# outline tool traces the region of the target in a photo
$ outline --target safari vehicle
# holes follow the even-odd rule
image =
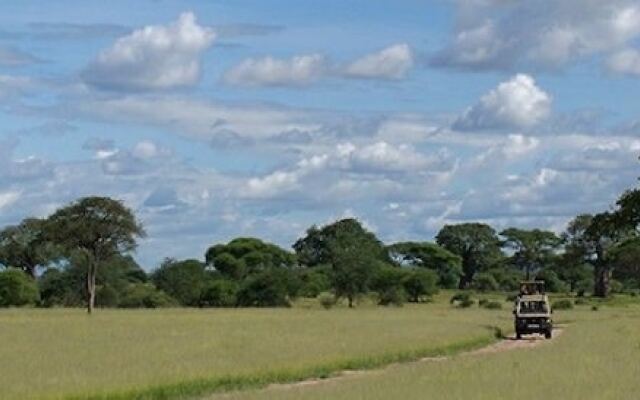
[[[513,312],[516,335],[516,339],[521,339],[522,335],[535,333],[544,334],[545,338],[550,339],[552,336],[552,327],[553,325],[551,316],[552,312],[548,298],[545,293],[543,281],[536,281],[532,282],[522,282],[520,286],[520,293],[516,298]]]

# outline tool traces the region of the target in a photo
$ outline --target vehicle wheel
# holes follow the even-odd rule
[[[547,339],[551,339],[552,337],[552,330],[550,329],[545,332],[545,338]]]

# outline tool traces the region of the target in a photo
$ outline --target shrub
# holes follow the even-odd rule
[[[95,303],[97,307],[117,307],[119,300],[119,295],[117,291],[112,287],[107,285],[101,287],[97,290],[96,295]]]
[[[457,304],[457,307],[462,308],[467,308],[472,306],[475,304],[474,300],[468,299],[462,301]]]
[[[178,305],[177,301],[151,284],[139,283],[137,284],[132,284],[126,288],[119,303],[119,307],[126,308],[155,308],[170,307]]]
[[[152,274],[151,278],[156,287],[168,294],[185,306],[197,306],[199,302],[206,279],[206,272],[203,264],[197,260],[190,260],[178,261],[171,259],[167,259],[162,263],[161,267]]]
[[[435,271],[421,268],[419,269],[416,268],[411,270],[404,278],[403,283],[403,287],[408,297],[409,301],[418,302],[424,300],[424,297],[430,297],[438,292],[437,284],[439,277]]]
[[[624,287],[623,283],[617,280],[612,279],[610,282],[610,292],[613,293],[621,293],[624,291]]]
[[[472,287],[477,290],[482,292],[491,291],[496,291],[500,288],[494,276],[489,273],[480,273],[475,276],[472,285]]]
[[[484,298],[478,301],[478,306],[483,307],[488,303],[489,303],[489,300]]]
[[[508,302],[515,302],[516,298],[517,298],[518,294],[511,294],[507,296],[505,300]]]
[[[501,303],[497,301],[488,301],[484,306],[484,308],[489,309],[502,309],[502,303]]]
[[[592,311],[598,311],[599,309],[600,308],[596,305],[593,305],[591,308]]]
[[[326,309],[331,309],[336,303],[336,298],[332,293],[328,292],[321,292],[317,297],[318,300],[321,306]]]
[[[563,310],[571,309],[573,308],[573,304],[570,300],[566,299],[562,299],[564,300],[559,300],[553,303],[552,305],[552,309]]]
[[[453,295],[450,300],[450,304],[454,304],[454,303],[463,301],[471,299],[470,298],[470,294],[465,292],[460,292]]]
[[[583,298],[579,298],[574,301],[575,306],[576,305],[588,305],[589,303],[589,301],[587,299]]]
[[[378,303],[380,305],[387,306],[391,305],[398,306],[402,306],[407,299],[407,295],[405,291],[402,287],[398,286],[393,286],[382,292],[377,295],[379,296]]]
[[[545,283],[545,287],[546,291],[556,293],[561,293],[568,292],[569,288],[567,284],[559,278],[556,272],[550,269],[546,269],[539,272],[536,277],[536,280],[543,280]]]
[[[34,305],[38,302],[39,298],[38,288],[35,281],[26,275],[23,271],[15,269],[9,269],[4,271],[0,272],[0,307]]]
[[[250,276],[243,282],[237,294],[237,303],[239,306],[252,307],[286,307],[290,306],[287,287],[287,271],[279,268],[273,268]]]
[[[303,297],[318,297],[320,294],[329,290],[331,286],[330,273],[330,268],[322,266],[318,266],[313,268],[308,268],[302,271],[299,276],[300,282],[299,295]]]
[[[200,301],[200,305],[206,307],[232,307],[236,305],[238,288],[238,285],[234,282],[222,279],[220,280],[212,281],[204,288]]]

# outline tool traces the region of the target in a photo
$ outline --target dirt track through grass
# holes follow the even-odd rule
[[[525,349],[531,349],[539,346],[552,344],[551,343],[564,332],[564,328],[556,328],[553,332],[553,336],[550,340],[546,339],[541,335],[534,335],[526,336],[521,339],[517,339],[514,334],[509,335],[505,338],[495,343],[473,350],[450,356],[425,357],[417,361],[392,364],[381,369],[367,370],[347,370],[338,372],[329,377],[322,379],[310,379],[292,383],[282,384],[273,384],[268,386],[265,390],[282,390],[324,384],[359,375],[375,375],[403,364],[448,361],[455,357],[479,356],[501,352]]]

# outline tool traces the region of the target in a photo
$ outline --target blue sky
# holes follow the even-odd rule
[[[149,270],[166,257],[201,257],[208,245],[242,235],[258,236],[287,247],[310,226],[345,216],[359,217],[385,241],[430,240],[444,223],[484,221],[499,229],[514,225],[562,230],[573,214],[607,209],[624,189],[637,185],[640,139],[640,2],[624,0],[507,1],[495,0],[443,1],[233,1],[112,1],[108,3],[93,1],[6,1],[0,9],[0,225],[15,224],[28,215],[45,216],[58,207],[85,195],[105,195],[124,200],[145,224],[149,237],[142,241],[136,257]]]

